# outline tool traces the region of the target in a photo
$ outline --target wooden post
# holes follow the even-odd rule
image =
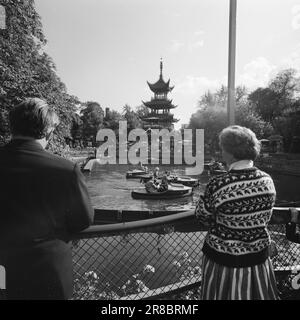
[[[237,0],[230,0],[229,26],[229,40],[228,63],[228,94],[227,105],[228,125],[233,125],[235,122],[235,67],[236,45],[236,16]]]

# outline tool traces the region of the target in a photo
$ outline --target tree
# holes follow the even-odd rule
[[[248,98],[250,102],[254,105],[256,110],[263,118],[263,119],[272,123],[275,118],[282,115],[285,111],[285,110],[290,108],[297,99],[295,95],[299,90],[299,85],[300,79],[296,77],[296,69],[287,69],[281,71],[272,79],[269,84],[266,88],[259,88],[254,91],[250,94]]]
[[[73,114],[73,119],[71,129],[71,133],[73,144],[81,145],[83,141],[83,122],[80,116],[76,113]]]
[[[50,57],[44,50],[46,40],[43,34],[41,20],[35,9],[34,0],[23,0],[19,1],[7,0],[2,0],[1,3],[6,9],[6,30],[1,30],[0,45],[0,133],[3,140],[7,140],[10,134],[8,123],[8,111],[15,105],[27,97],[38,97],[47,101],[50,106],[53,106],[60,118],[60,124],[55,133],[54,142],[64,144],[64,138],[70,136],[70,130],[72,122],[72,114],[75,110],[78,100],[76,97],[68,95],[66,87],[57,75],[55,65]]]
[[[102,126],[103,125],[104,113],[99,103],[91,101],[85,103],[86,107],[86,108],[82,109],[81,112],[82,128],[82,132],[83,138],[86,143],[90,141],[94,147],[96,144],[96,138],[98,131]]]
[[[119,123],[120,121],[124,121],[124,119],[121,114],[117,111],[113,110],[108,110],[108,111],[105,116],[103,122],[103,127],[112,129],[115,133],[118,138],[119,130]]]
[[[227,109],[224,107],[227,102],[227,91],[223,85],[222,88],[218,90],[214,93],[210,92],[202,96],[199,102],[200,108],[191,117],[189,125],[189,128],[196,129],[204,129],[204,142],[206,151],[213,153],[218,150],[218,137],[221,130],[227,126]],[[246,89],[245,87],[240,87],[239,92],[237,89],[237,95],[240,97],[237,99],[236,114],[236,124],[247,127],[254,131],[260,139],[269,135],[274,131],[270,124],[263,120],[261,116],[255,111],[247,100]]]
[[[218,149],[218,136],[221,130],[226,127],[227,123],[227,116],[226,109],[222,108],[214,107],[209,108],[197,110],[197,113],[192,114],[189,125],[189,128],[194,129],[204,129],[204,134],[205,152],[209,151],[214,154]]]
[[[254,91],[248,96],[249,101],[258,114],[260,114],[263,119],[268,122],[272,123],[273,121],[280,113],[281,112],[279,102],[278,104],[279,98],[279,94],[269,88],[259,88]]]
[[[123,110],[122,115],[127,122],[127,128],[128,132],[136,128],[141,127],[142,122],[137,113],[133,110],[132,110],[130,106],[126,104],[123,108]]]
[[[136,113],[141,123],[141,126],[143,126],[143,122],[142,119],[147,116],[148,116],[149,112],[149,109],[143,104],[141,105],[136,107]]]
[[[198,107],[201,109],[212,107],[227,108],[227,103],[228,91],[226,86],[222,85],[220,89],[213,93],[211,91],[207,91],[200,99],[198,103]],[[236,89],[236,102],[237,104],[243,100],[247,95],[247,91],[246,87],[242,86],[238,86]]]
[[[248,99],[256,111],[265,121],[270,122],[276,133],[279,133],[283,138],[283,143],[285,151],[289,151],[293,140],[293,136],[298,136],[298,132],[297,128],[299,124],[299,107],[300,103],[299,96],[299,88],[300,78],[296,78],[296,70],[292,69],[281,70],[272,80],[266,88],[258,88],[249,95]]]
[[[281,71],[276,75],[274,79],[272,79],[269,85],[269,88],[275,92],[278,93],[280,98],[284,101],[288,102],[294,99],[295,93],[300,91],[299,90],[299,84],[300,78],[296,77],[297,72],[295,69],[289,68],[291,69],[286,69]]]
[[[264,121],[260,115],[253,109],[249,103],[245,102],[246,103],[241,103],[237,106],[236,113],[236,123],[239,125],[246,127],[250,129],[256,134],[259,139],[268,137],[272,134],[274,130],[272,126],[269,122]]]

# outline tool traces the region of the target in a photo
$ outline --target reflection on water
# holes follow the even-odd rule
[[[200,186],[195,188],[194,195],[190,197],[166,200],[150,200],[132,199],[130,191],[144,188],[138,179],[125,179],[126,171],[133,169],[133,166],[127,165],[102,165],[96,164],[91,173],[85,174],[92,201],[94,207],[105,209],[156,210],[173,210],[181,209],[188,210],[194,208],[196,202],[201,192],[202,194],[209,177],[205,174],[192,177],[200,180]],[[300,201],[300,196],[299,192],[300,186],[300,178],[296,177],[279,175],[272,175],[274,180],[277,192],[277,199],[280,203],[282,200],[289,201]],[[161,173],[166,170],[171,171],[180,175],[185,175],[186,166],[160,166]]]

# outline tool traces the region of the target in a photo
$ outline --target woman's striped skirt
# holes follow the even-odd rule
[[[249,267],[237,268],[224,266],[217,264],[203,255],[202,270],[201,300],[277,300],[278,298],[276,282],[272,264],[270,258],[269,258],[262,264]]]

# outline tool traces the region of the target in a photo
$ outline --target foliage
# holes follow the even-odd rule
[[[109,110],[105,116],[103,122],[103,127],[105,128],[109,128],[118,133],[119,125],[119,121],[124,120],[124,119],[120,113],[114,110]]]
[[[227,101],[227,88],[223,86],[214,93],[208,92],[199,100],[199,108],[196,113],[192,114],[189,125],[189,128],[196,129],[204,129],[204,134],[205,150],[214,153],[218,150],[218,136],[221,130],[227,126],[227,109],[225,108]],[[245,87],[239,87],[236,94],[236,123],[239,125],[246,126],[255,132],[259,138],[265,137],[272,133],[273,129],[271,125],[265,121],[261,117],[250,104],[247,100],[247,91]]]
[[[75,279],[74,292],[74,297],[78,298],[82,300],[103,300],[120,299],[121,296],[140,293],[149,290],[145,283],[151,274],[155,273],[155,268],[150,265],[145,265],[140,273],[135,274],[131,276],[121,287],[122,288],[113,289],[112,285],[108,282],[105,285],[105,289],[102,288],[103,284],[101,283],[97,274],[95,271],[89,271],[84,273],[81,279]]]
[[[6,0],[2,0],[1,3],[6,9],[7,22],[7,29],[1,30],[0,45],[0,129],[0,134],[3,140],[9,139],[8,112],[12,107],[27,97],[38,97],[44,99],[55,109],[59,116],[61,121],[60,125],[56,131],[58,137],[57,141],[64,144],[64,137],[69,137],[72,120],[72,115],[76,108],[76,106],[79,102],[77,98],[68,94],[65,86],[56,73],[56,68],[51,58],[44,50],[46,40],[43,34],[41,20],[35,9],[34,0],[22,0],[18,1]]]
[[[216,90],[216,92],[207,91],[200,99],[198,103],[198,105],[200,109],[212,108],[216,107],[225,109],[227,106],[227,96],[228,92],[227,88],[223,84],[220,88]],[[236,90],[236,100],[237,104],[243,100],[246,97],[247,93],[247,89],[243,86],[239,86]]]
[[[149,265],[145,265],[140,273],[135,274],[130,277],[121,288],[122,292],[122,295],[127,296],[125,295],[135,294],[143,292],[150,290],[149,289],[145,284],[149,278],[150,275],[150,278],[152,274],[155,273],[155,269],[153,266]]]
[[[258,138],[262,138],[270,136],[273,132],[273,130],[272,125],[268,122],[264,121],[262,117],[256,112],[248,102],[246,102],[238,105],[236,112],[236,123],[239,125],[247,127],[251,129],[256,134]]]
[[[140,272],[130,276],[120,288],[114,288],[109,282],[105,283],[104,287],[95,271],[86,271],[81,278],[75,279],[74,292],[74,299],[87,300],[103,300],[120,299],[121,297],[148,291],[149,289],[146,284],[151,280],[151,278],[156,271],[154,267],[148,264],[144,266]],[[195,276],[201,276],[201,270],[199,266],[194,266],[187,252],[184,252],[179,255],[177,260],[174,260],[172,264],[176,271],[178,280],[181,281],[188,279]],[[182,294],[173,295],[172,299],[183,299],[190,300],[199,299],[199,288],[195,290],[190,290]]]
[[[296,70],[292,69],[281,70],[270,82],[266,88],[259,88],[255,90],[249,95],[248,99],[254,106],[256,110],[262,117],[265,121],[269,121],[271,125],[275,118],[282,115],[287,109],[292,108],[294,104],[297,99],[297,93],[299,92],[298,85],[300,79],[296,77]]]
[[[83,135],[83,122],[79,114],[75,113],[73,115],[71,129],[71,134],[73,141],[73,146],[77,145],[78,147],[78,142],[80,146],[83,147],[82,143]]]
[[[300,101],[299,97],[300,89],[299,82],[300,84],[300,78],[296,76],[296,70],[292,69],[287,69],[281,71],[272,79],[267,87],[263,88],[258,88],[249,95],[248,100],[256,111],[265,121],[269,122],[274,129],[276,133],[282,135],[285,150],[290,152],[292,146],[293,138],[300,135],[299,129],[300,119]]]
[[[121,298],[111,289],[110,283],[106,283],[106,290],[99,290],[100,283],[99,278],[96,272],[92,271],[89,271],[84,273],[83,277],[79,280],[80,279],[75,279],[74,291],[74,295],[76,299],[85,300],[108,300],[117,299]]]
[[[187,252],[183,252],[179,255],[178,259],[173,261],[173,266],[177,267],[176,268],[176,272],[180,280],[181,281],[197,276],[201,276],[201,270],[200,266],[194,266]]]
[[[87,145],[87,143],[91,141],[93,146],[97,145],[96,144],[96,138],[98,130],[104,128],[108,128],[114,131],[118,137],[119,131],[119,122],[126,120],[127,124],[128,132],[136,128],[142,127],[142,116],[148,112],[145,108],[141,106],[136,108],[136,111],[127,104],[125,104],[121,113],[115,110],[111,110],[106,107],[105,114],[99,103],[95,102],[87,102],[83,104],[83,107],[80,112],[80,116],[74,113],[71,129],[71,134],[74,140],[81,141],[80,144]]]
[[[192,114],[189,125],[189,128],[196,129],[204,129],[204,135],[205,151],[216,152],[218,149],[218,135],[222,129],[226,127],[227,121],[227,117],[226,110],[222,108],[210,107],[211,108],[206,108],[202,110],[198,110],[196,113]]]
[[[294,69],[290,68],[291,69],[286,69],[281,71],[270,81],[269,88],[275,92],[276,93],[278,93],[281,101],[281,103],[288,102],[294,99],[295,98],[295,94],[300,91],[299,84],[300,77],[298,79],[296,75],[297,73],[298,72]]]
[[[98,131],[101,127],[103,123],[104,116],[104,112],[99,103],[90,101],[85,103],[86,106],[87,107],[81,110],[81,124],[80,124],[79,120],[77,124],[82,126],[82,137],[84,141],[88,141],[91,140],[93,144],[93,146],[95,146],[97,133]]]
[[[122,114],[124,118],[127,122],[127,126],[128,132],[136,128],[141,127],[142,123],[141,119],[140,118],[137,113],[133,110],[132,110],[130,106],[126,104],[123,108],[123,112]]]
[[[264,120],[270,122],[271,124],[275,117],[279,115],[280,113],[280,107],[278,103],[279,97],[278,93],[274,92],[272,89],[268,88],[258,88],[250,94],[248,98],[254,109],[255,110],[259,113]]]
[[[149,291],[147,284],[151,282],[151,278],[155,276],[156,269],[151,265],[147,264],[142,268],[140,272],[129,276],[120,287],[113,286],[110,282],[103,283],[95,271],[91,271],[85,272],[81,278],[75,279],[74,292],[74,299],[89,300],[117,300],[122,297]],[[297,247],[292,243],[286,240],[284,235],[276,228],[271,235],[276,241],[278,251],[272,259],[272,263],[275,269],[285,266],[287,268],[286,272],[278,272],[276,275],[277,285],[282,299],[295,299],[296,295],[299,299],[299,293],[291,285],[293,279],[299,278],[299,267],[291,271],[287,271],[293,266],[297,266],[298,259]],[[197,283],[196,287],[176,294],[167,292],[161,299],[176,300],[200,300],[201,280],[202,271],[197,261],[193,261],[187,252],[184,251],[179,253],[171,263],[172,268],[177,272],[174,280],[179,282],[197,277]]]
[[[140,119],[141,119],[149,114],[149,109],[144,105],[139,105],[141,106],[137,106],[136,109],[136,113],[139,118]]]

